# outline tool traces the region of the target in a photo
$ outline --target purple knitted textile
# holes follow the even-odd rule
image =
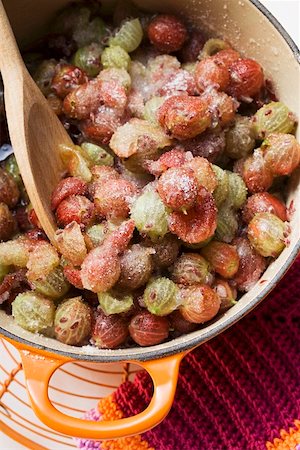
[[[99,450],[99,442],[93,441],[86,439],[79,439],[75,438],[75,441],[78,447],[83,450]],[[97,409],[92,409],[89,411],[87,411],[83,417],[83,419],[88,420],[90,420],[99,421],[101,418],[100,414]]]
[[[299,434],[295,433],[293,443],[271,444],[276,438],[280,438],[280,430],[295,427],[295,420],[300,418],[300,307],[300,258],[269,297],[253,312],[230,329],[192,352],[182,362],[176,396],[172,410],[163,423],[143,435],[143,439],[156,450],[265,450],[268,441],[267,449],[289,450],[300,449],[300,423],[298,421]],[[133,415],[144,409],[151,399],[152,391],[152,381],[146,372],[139,372],[133,384],[129,382],[123,383],[114,394],[114,401],[125,416]],[[289,438],[286,442],[292,442]]]

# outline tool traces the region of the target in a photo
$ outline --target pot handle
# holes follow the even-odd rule
[[[111,421],[105,421],[95,422],[71,417],[57,410],[50,401],[48,394],[49,381],[56,370],[65,363],[69,361],[47,357],[25,350],[20,350],[27,388],[33,409],[38,418],[46,425],[56,431],[69,436],[96,440],[113,439],[120,438],[142,433],[158,425],[167,415],[172,405],[176,390],[180,363],[185,353],[145,362],[131,361],[141,366],[148,371],[153,381],[154,387],[153,397],[148,407],[142,412],[132,417]]]

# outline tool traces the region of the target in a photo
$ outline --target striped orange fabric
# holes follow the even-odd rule
[[[291,427],[288,431],[284,430],[281,430],[280,434],[280,438],[276,438],[273,442],[274,443],[268,442],[266,443],[267,450],[291,450],[296,449],[297,444],[300,444],[300,420],[297,420],[293,423],[295,423],[295,427]]]
[[[126,449],[135,450],[155,450],[154,448],[150,447],[146,441],[139,435],[130,437],[113,440],[105,441],[101,441],[101,450],[122,450]],[[101,415],[101,420],[107,420],[111,421],[123,418],[124,415],[117,405],[113,399],[113,395],[111,395],[106,398],[102,399],[98,404],[98,410]]]

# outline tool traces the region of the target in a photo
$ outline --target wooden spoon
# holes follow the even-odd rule
[[[5,106],[10,138],[18,164],[28,195],[42,227],[52,243],[54,243],[54,235],[57,228],[53,216],[50,205],[51,193],[61,178],[63,171],[62,163],[58,153],[60,144],[72,145],[72,141],[61,123],[48,104],[46,100],[29,74],[22,59],[13,33],[1,0],[0,1],[0,66],[4,87]]]

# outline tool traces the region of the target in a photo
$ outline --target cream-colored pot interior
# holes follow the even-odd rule
[[[264,67],[266,76],[274,81],[277,94],[300,119],[300,83],[299,56],[294,48],[294,52],[281,34],[261,11],[248,0],[137,0],[136,4],[144,9],[159,12],[174,12],[187,18],[202,28],[209,28],[214,35],[218,35],[231,42],[233,46],[244,54],[257,60]],[[288,199],[288,206],[293,202],[295,209],[291,222],[290,244],[275,262],[271,264],[259,283],[231,309],[208,326],[188,335],[154,347],[113,350],[100,350],[90,347],[77,348],[64,345],[55,340],[26,332],[14,324],[13,319],[0,311],[0,332],[14,339],[72,356],[77,358],[107,361],[135,359],[153,359],[190,348],[218,334],[247,313],[265,296],[287,269],[297,253],[300,239],[300,198],[299,171],[291,181]],[[21,0],[5,0],[4,4],[20,46],[42,34],[55,12],[69,2],[64,0]],[[300,129],[298,129],[298,139],[300,139]]]

